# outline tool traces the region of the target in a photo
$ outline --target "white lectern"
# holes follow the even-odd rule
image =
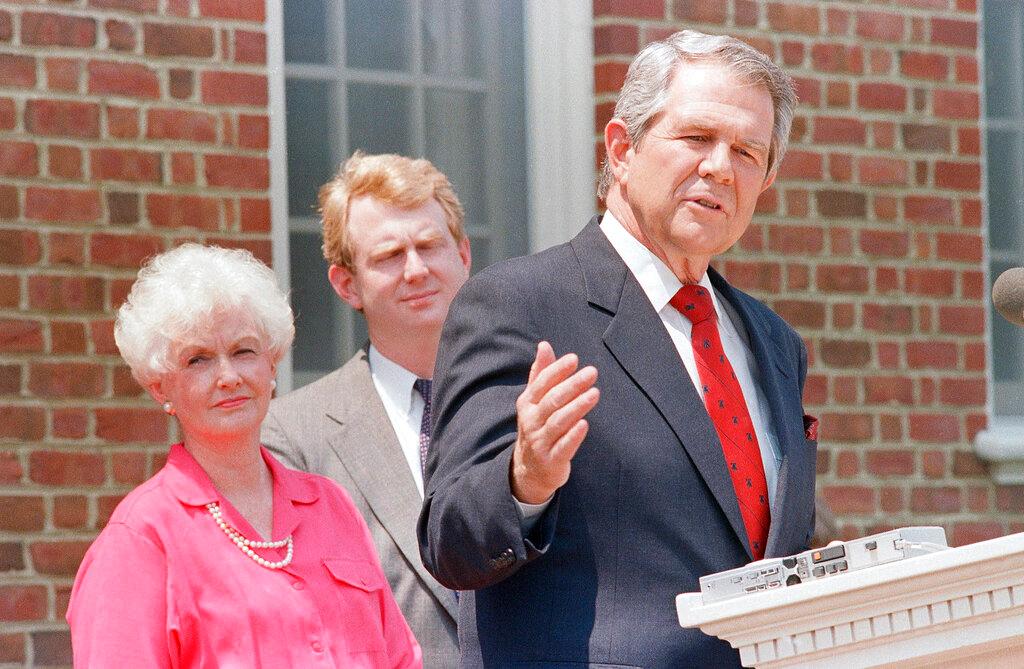
[[[699,593],[683,593],[675,600],[681,626],[698,627],[707,634],[720,637],[739,650],[744,667],[816,667],[834,669],[857,667],[1024,667],[1024,532],[779,589],[754,593],[726,601],[703,604]]]

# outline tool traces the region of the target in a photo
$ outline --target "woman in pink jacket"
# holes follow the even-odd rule
[[[275,367],[294,337],[291,311],[270,270],[247,252],[187,244],[159,256],[142,269],[126,303],[119,310],[115,330],[116,343],[135,377],[179,424],[181,441],[171,447],[164,469],[124,498],[86,555],[76,577],[68,612],[76,667],[421,667],[420,649],[397,606],[380,567],[365,524],[345,492],[327,478],[285,469],[259,444],[259,429],[273,391]]]

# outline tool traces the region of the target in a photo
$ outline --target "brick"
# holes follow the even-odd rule
[[[803,64],[805,53],[804,45],[800,42],[787,40],[782,43],[782,57],[784,66],[796,67]]]
[[[138,484],[143,482],[146,478],[146,454],[139,452],[126,452],[112,454],[112,467],[114,482],[124,484]]]
[[[262,23],[265,19],[264,0],[199,0],[199,8],[200,16],[205,17],[241,20],[258,22]]]
[[[665,17],[665,5],[663,0],[594,0],[593,9],[594,16],[603,16],[607,15],[623,17],[660,19]],[[676,1],[675,5],[687,4]]]
[[[234,60],[241,63],[264,64],[266,61],[266,37],[263,32],[259,32],[243,30],[234,30]]]
[[[864,70],[863,48],[857,45],[848,45],[832,43],[815,43],[811,49],[811,61],[815,71],[835,73],[861,74]]]
[[[18,276],[10,275],[0,275],[0,307],[18,308],[21,297],[21,283]]]
[[[54,353],[71,354],[86,354],[86,343],[85,328],[82,323],[71,321],[51,321],[50,325],[51,337],[50,351]],[[95,374],[97,384],[99,389],[95,394],[102,392],[104,377],[103,369],[98,367],[93,370],[84,371],[90,366],[81,363],[62,363],[47,370],[44,363],[39,371],[39,382],[46,384],[46,374],[53,376],[63,374],[68,374],[77,369],[81,368],[85,377],[80,383],[85,384],[88,377]],[[58,380],[57,384],[64,384],[63,380]],[[32,373],[36,374],[35,366]]]
[[[937,161],[935,165],[935,182],[937,187],[976,192],[980,190],[981,182],[981,166],[976,162],[963,163],[959,162]]]
[[[725,264],[725,272],[730,281],[743,289],[764,291],[774,293],[779,291],[781,284],[781,271],[778,264],[766,262],[744,262],[730,261]]]
[[[831,305],[832,313],[832,327],[836,330],[847,330],[853,327],[854,323],[854,305],[847,303],[841,303]]]
[[[933,95],[933,107],[935,115],[940,118],[974,120],[978,118],[980,110],[978,93],[969,91],[951,90],[934,90]]]
[[[53,505],[52,520],[55,527],[66,529],[84,528],[88,521],[88,505],[86,497],[79,495],[63,495],[53,498]]]
[[[826,365],[838,368],[861,368],[867,366],[871,361],[871,347],[869,343],[861,341],[854,341],[826,339],[820,342],[820,352],[822,360]]]
[[[815,277],[816,284],[819,290],[829,292],[861,293],[867,291],[869,286],[869,274],[866,267],[849,265],[823,265],[816,268]]]
[[[968,451],[955,451],[953,459],[953,468],[952,472],[954,476],[959,478],[972,477],[988,477],[988,466],[972,452]]]
[[[6,11],[0,10],[0,41],[10,41],[13,34],[13,24],[12,15]],[[0,657],[0,661],[2,661],[3,657]]]
[[[220,208],[218,200],[194,195],[149,194],[146,198],[146,211],[151,224],[158,227],[179,228],[192,227],[207,230],[217,230],[220,226]]]
[[[110,9],[125,10],[138,13],[148,12],[152,12],[156,10],[158,6],[158,0],[89,0],[88,4],[93,7],[105,9]]]
[[[126,139],[134,139],[138,137],[140,125],[138,108],[112,105],[106,105],[106,132],[111,138]]]
[[[939,81],[945,80],[948,76],[950,68],[949,58],[942,54],[907,51],[902,51],[900,55],[900,72],[906,77]]]
[[[123,496],[102,496],[97,499],[97,518],[96,520],[97,526],[104,526],[109,520],[119,503],[123,500]]]
[[[27,101],[25,116],[27,129],[37,135],[83,138],[95,138],[99,136],[99,106],[93,103],[59,100],[36,99]]]
[[[94,60],[89,62],[87,66],[88,78],[88,92],[94,94],[106,94],[149,99],[156,99],[160,95],[158,75],[154,70],[141,64]]]
[[[58,576],[74,576],[90,543],[86,541],[38,541],[30,544],[30,554],[33,565],[37,573]]]
[[[0,351],[7,353],[18,353],[41,352],[43,348],[42,327],[40,322],[32,320],[18,320],[0,319]]]
[[[78,234],[54,232],[49,234],[49,265],[65,265],[82,266],[85,256],[84,251],[85,244],[84,237]],[[51,326],[51,333],[55,332]]]
[[[968,234],[940,233],[936,236],[936,243],[937,257],[941,260],[948,260],[980,264],[984,255],[984,239],[978,234]]]
[[[947,46],[968,48],[974,50],[977,46],[977,22],[972,20],[948,19],[934,16],[931,20],[931,37],[933,43]]]
[[[0,451],[0,482],[5,483],[18,483],[21,479],[23,474],[23,470],[16,454],[9,451]]]
[[[856,13],[855,31],[857,36],[864,38],[888,42],[901,42],[904,35],[904,17],[897,13],[870,11]]]
[[[96,46],[96,20],[89,18],[54,13],[26,12],[21,17],[21,39],[23,44],[33,46],[61,46],[82,48]]]
[[[811,253],[818,253],[823,249],[824,231],[820,226],[795,226],[773,225],[768,229],[769,241],[769,248],[774,251],[790,254]]]
[[[958,547],[986,540],[998,538],[1004,535],[1004,531],[1002,525],[997,522],[979,522],[975,521],[967,522],[962,521],[956,523],[953,528],[950,538],[950,545]]]
[[[786,322],[795,327],[818,329],[823,328],[825,323],[825,308],[823,304],[817,301],[791,300],[779,300],[772,303],[772,307]]]
[[[93,343],[94,350],[97,354],[118,355],[119,353],[113,337],[113,320],[100,320],[89,323],[90,338]],[[115,301],[112,297],[111,304],[118,306],[124,301],[123,298]]]
[[[595,56],[611,55],[634,56],[639,49],[639,31],[636,25],[611,24],[595,26],[593,32],[594,52]]]
[[[48,152],[49,156],[48,172],[50,176],[71,180],[80,180],[82,176],[82,151],[76,147],[51,145]]]
[[[904,209],[906,220],[917,223],[942,224],[951,224],[955,222],[955,216],[951,199],[931,196],[907,196],[904,200]]]
[[[983,379],[944,378],[940,382],[940,396],[942,403],[954,406],[984,406],[987,399],[987,382]],[[969,455],[965,453],[961,455]]]
[[[0,496],[0,508],[4,508],[4,513],[0,515],[0,530],[14,532],[26,532],[39,531],[43,529],[45,516],[43,498],[38,496]],[[0,596],[0,611],[2,611],[3,596]],[[5,619],[0,612],[0,620]]]
[[[802,106],[807,107],[816,107],[820,106],[821,98],[821,83],[819,80],[805,77],[793,77],[794,87]]]
[[[210,113],[178,109],[152,109],[147,112],[147,129],[146,136],[150,139],[175,139],[200,142],[213,142],[217,140],[216,127],[216,117]]]
[[[909,418],[910,438],[919,441],[931,443],[954,443],[960,441],[961,437],[960,425],[957,417],[952,415],[938,414],[912,414]]]
[[[17,111],[13,100],[6,98],[0,98],[0,129],[9,130],[15,127],[17,116]]]
[[[859,84],[857,88],[857,97],[858,105],[863,109],[903,112],[907,110],[907,90],[905,86],[889,83],[868,82]]]
[[[862,306],[862,320],[864,329],[875,332],[909,334],[913,329],[912,316],[912,307],[904,305],[882,305],[869,303]]]
[[[90,150],[90,160],[91,172],[94,179],[117,181],[142,182],[159,182],[161,178],[161,161],[159,153],[124,149],[99,148]]]
[[[51,90],[71,92],[77,92],[79,88],[79,81],[81,69],[80,60],[68,58],[46,58],[45,67],[47,87]]]
[[[22,375],[20,365],[0,365],[0,395],[16,395],[20,391]]]
[[[977,59],[973,56],[968,56],[958,55],[955,59],[955,78],[957,82],[964,83],[977,83],[979,79],[979,69]]]
[[[41,257],[41,250],[39,236],[36,232],[27,230],[0,229],[0,264],[27,265],[36,263]]]
[[[238,104],[245,105],[266,106],[268,90],[266,76],[253,74],[215,71],[205,71],[200,74],[200,93],[202,101],[207,104]]]
[[[945,452],[940,450],[929,450],[921,453],[921,459],[922,471],[925,477],[934,480],[941,479],[946,476],[946,461]]]
[[[238,118],[238,143],[240,147],[250,148],[265,149],[269,147],[270,136],[269,121],[268,116],[240,114]]]
[[[875,501],[876,491],[872,488],[867,486],[851,485],[840,486],[834,485],[827,485],[821,488],[821,493],[829,507],[836,514],[872,513],[875,509]]]
[[[848,182],[852,180],[853,163],[852,158],[849,154],[843,153],[833,153],[828,155],[828,174],[832,181],[841,181]]]
[[[0,176],[34,176],[39,173],[39,162],[36,152],[36,144],[30,141],[0,141]]]
[[[815,193],[815,201],[819,214],[828,218],[865,218],[867,201],[865,194],[858,192],[834,190],[823,190]]]
[[[773,30],[783,32],[792,32],[816,35],[820,32],[819,12],[816,5],[793,5],[781,3],[769,3],[767,7],[767,16],[769,25]]]
[[[82,276],[29,276],[28,290],[30,307],[52,312],[71,311],[101,311],[103,307],[103,281],[100,277]]]
[[[269,232],[271,228],[271,223],[270,202],[266,199],[242,198],[240,201],[240,229],[244,232]]]
[[[37,484],[62,486],[77,485],[99,485],[105,481],[105,469],[102,456],[90,453],[82,453],[58,451],[36,451],[29,455],[29,468],[31,480]]]
[[[985,312],[982,306],[941,305],[939,309],[939,325],[942,331],[950,334],[973,335],[982,335],[985,331]]]
[[[26,195],[25,215],[28,219],[55,222],[90,222],[98,220],[101,214],[101,210],[98,189],[74,189],[34,187],[27,188]]]
[[[214,34],[212,29],[208,27],[191,25],[146,23],[143,27],[143,35],[144,53],[149,56],[158,57],[173,57],[178,56],[200,58],[208,58],[214,55]]]
[[[910,369],[956,369],[958,361],[958,352],[955,344],[948,342],[908,342],[906,346],[907,364]]]
[[[18,88],[33,88],[36,84],[36,62],[33,57],[9,54],[0,54],[0,86]]]
[[[33,631],[31,635],[33,654],[36,666],[71,666],[72,661],[71,637],[69,631]],[[76,570],[72,570],[69,575],[73,576]]]
[[[45,427],[45,420],[44,409],[37,407],[11,406],[0,405],[0,439],[15,439],[23,441],[36,441],[43,438]]]
[[[903,405],[908,406],[914,403],[913,383],[911,379],[905,376],[876,376],[863,379],[864,385],[865,403],[875,405]]]
[[[622,62],[603,62],[594,64],[594,84],[596,93],[617,93],[623,84],[628,67],[628,63]]]
[[[861,230],[859,234],[859,247],[862,252],[870,256],[899,258],[907,256],[909,249],[909,237],[908,233],[871,230]]]
[[[907,476],[914,473],[914,455],[912,451],[902,450],[873,450],[866,453],[866,465],[868,473],[874,476],[884,478],[896,476]]]
[[[858,158],[857,164],[860,183],[879,186],[890,185],[907,185],[909,178],[909,166],[907,161],[879,156],[869,156]]]
[[[73,363],[69,362],[51,363],[36,362],[31,365],[30,370],[29,391],[39,397],[53,398],[72,397],[98,397],[104,392],[105,374],[102,366],[90,363]]]
[[[21,571],[25,569],[25,564],[21,544],[13,542],[0,542],[0,573],[15,571]],[[0,634],[0,662],[5,661],[19,661],[8,653],[10,649],[5,646],[5,635]]]
[[[137,41],[136,31],[134,27],[131,23],[111,19],[104,22],[104,30],[110,48],[114,50],[130,52],[135,50]]]
[[[163,251],[162,241],[159,237],[148,235],[121,235],[97,233],[93,235],[90,250],[90,261],[96,265],[133,269],[141,266],[145,260]]]
[[[226,187],[265,190],[269,185],[269,164],[267,159],[226,154],[209,154],[204,157],[204,173],[208,185],[216,187]]]
[[[960,511],[961,503],[961,496],[958,488],[947,486],[941,487],[915,487],[911,492],[911,501],[910,505],[911,511],[919,513],[954,513]]]
[[[55,438],[62,439],[81,439],[87,437],[88,427],[88,412],[83,409],[66,408],[68,409],[52,409],[52,433]]]
[[[672,5],[672,14],[675,19],[702,23],[723,24],[727,21],[728,3],[710,3],[703,0],[675,0]],[[651,18],[658,18],[660,13],[652,14]],[[661,2],[650,2],[654,5],[661,5]]]
[[[838,478],[851,478],[857,475],[860,470],[859,457],[857,453],[852,451],[842,451],[838,453],[836,460],[836,471],[835,473]]]
[[[866,140],[866,126],[863,121],[857,119],[832,117],[818,117],[814,121],[813,139],[815,143],[858,145],[863,145]]]
[[[951,130],[948,126],[940,125],[910,124],[904,124],[900,126],[904,145],[907,149],[915,151],[931,151],[948,152],[951,146]]]
[[[139,196],[137,193],[112,191],[106,194],[108,217],[110,223],[116,225],[129,225],[139,222]]]
[[[167,438],[167,417],[160,409],[122,408],[99,408],[95,410],[96,420],[96,436],[101,439],[119,443],[136,442],[165,443]]]
[[[48,605],[46,586],[42,585],[8,585],[0,587],[0,621],[19,621],[46,620]]]
[[[821,178],[823,173],[822,166],[822,158],[820,154],[807,151],[794,150],[788,151],[779,169],[779,178],[786,180],[816,180]]]
[[[169,70],[169,91],[172,98],[179,99],[188,99],[192,96],[194,85],[194,75],[193,71],[185,69],[176,68]]]

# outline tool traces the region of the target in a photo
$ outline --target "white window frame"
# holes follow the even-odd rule
[[[579,231],[595,211],[593,48],[592,0],[524,0],[524,48],[527,156],[530,188],[528,224],[530,251],[536,251],[566,241]],[[287,171],[285,111],[284,25],[283,0],[268,0],[266,22],[270,128],[271,140],[269,149],[273,268],[283,289],[290,290]],[[278,393],[289,392],[293,386],[293,366],[290,351],[277,367]]]
[[[987,406],[988,426],[975,437],[974,449],[978,456],[989,463],[991,476],[998,485],[1024,484],[1024,415],[1015,416],[995,413],[995,386],[994,367],[996,363],[995,351],[991,349],[987,373],[988,389]],[[992,256],[989,240],[988,165],[988,148],[987,135],[990,128],[985,91],[980,90],[981,105],[980,134],[982,141],[982,185],[983,219],[986,223],[984,248],[985,304],[991,299],[991,285],[994,278],[990,271]],[[993,325],[990,315],[990,310],[986,309],[985,337],[989,346],[993,343]],[[984,11],[979,7],[979,42],[984,49],[985,28]],[[980,57],[981,81],[983,87],[986,80],[984,74],[985,59]],[[1024,62],[1019,66],[1024,73]]]

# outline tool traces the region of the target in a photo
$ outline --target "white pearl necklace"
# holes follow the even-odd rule
[[[291,563],[293,555],[293,542],[291,534],[282,540],[274,541],[255,541],[247,539],[225,521],[218,503],[212,502],[205,506],[219,527],[233,542],[239,549],[259,565],[269,569],[280,569]],[[256,554],[252,548],[279,548],[287,546],[287,553],[283,560],[276,562],[269,561]]]

